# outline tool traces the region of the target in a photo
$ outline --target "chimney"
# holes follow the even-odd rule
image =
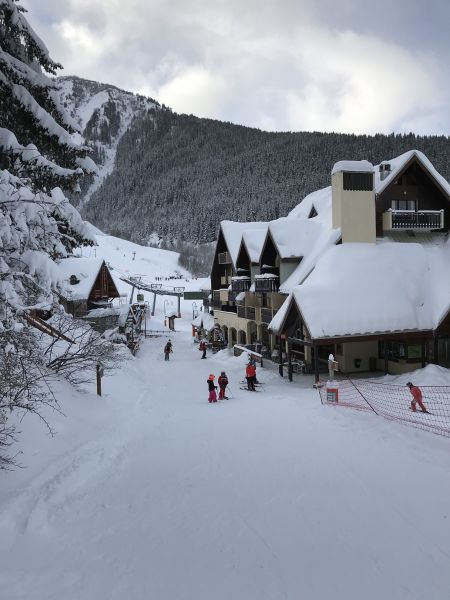
[[[374,178],[374,167],[369,161],[340,161],[334,165],[332,172],[332,227],[341,229],[343,243],[349,242],[360,243],[374,243],[376,239],[376,224]]]
[[[382,163],[379,165],[380,179],[381,180],[382,180],[386,179],[391,172],[391,165],[388,163]]]

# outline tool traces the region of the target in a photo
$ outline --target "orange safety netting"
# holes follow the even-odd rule
[[[399,421],[424,430],[450,437],[450,386],[419,386],[422,392],[423,402],[429,413],[423,413],[418,406],[415,413],[411,408],[412,395],[406,386],[381,383],[371,380],[358,379],[354,380],[346,379],[338,381],[338,402],[329,402],[331,396],[327,395],[327,386],[320,388],[320,395],[322,404],[333,404],[371,411],[386,418]]]

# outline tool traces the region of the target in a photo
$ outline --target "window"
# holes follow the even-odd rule
[[[415,211],[417,210],[416,205],[417,207],[417,203],[416,200],[402,199],[398,200],[392,200],[391,207],[393,210],[406,211]]]

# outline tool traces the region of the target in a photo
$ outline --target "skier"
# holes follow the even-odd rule
[[[218,379],[219,389],[220,387],[219,395],[219,399],[228,399],[228,398],[225,394],[226,388],[228,384],[228,379],[226,374],[225,371],[222,371],[221,374]]]
[[[164,350],[165,360],[168,361],[169,359],[170,354],[174,352],[173,351],[171,339],[170,338],[164,348]]]
[[[214,385],[214,380],[215,378],[214,374],[210,374],[207,381],[208,387],[209,395],[208,399],[209,403],[217,402],[217,397],[216,393],[217,387],[218,386]]]
[[[424,413],[430,412],[426,408],[423,402],[422,393],[419,387],[413,385],[410,381],[406,384],[409,389],[413,397],[413,399],[410,406],[412,411],[416,413],[416,404],[419,404],[420,409]]]
[[[200,342],[199,349],[199,350],[203,352],[202,359],[206,359],[206,355],[207,347],[206,342],[204,339]]]
[[[256,391],[255,385],[256,375],[256,368],[254,364],[250,361],[247,365],[246,370],[247,388],[251,391]]]

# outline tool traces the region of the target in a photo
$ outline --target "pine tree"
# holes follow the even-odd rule
[[[15,428],[7,424],[11,412],[38,412],[41,405],[52,401],[43,343],[35,331],[21,321],[21,315],[32,310],[50,308],[54,302],[58,276],[54,260],[63,256],[81,244],[93,244],[87,226],[61,191],[74,189],[84,173],[95,169],[81,137],[59,103],[56,85],[43,71],[53,75],[61,66],[50,58],[46,47],[29,25],[22,9],[15,0],[0,0],[0,381],[0,469],[12,463],[5,449],[15,440]]]

